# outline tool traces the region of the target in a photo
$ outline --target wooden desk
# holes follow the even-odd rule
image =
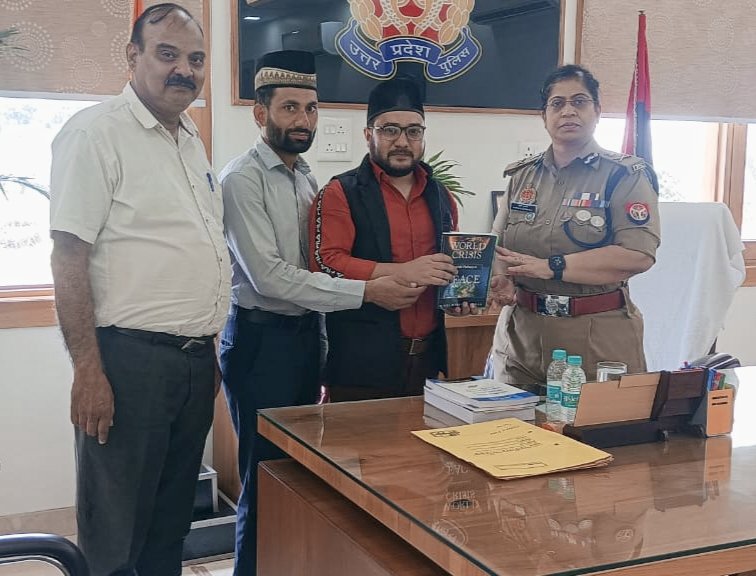
[[[449,378],[456,379],[482,374],[487,356],[492,345],[498,314],[459,317],[445,316],[448,346]],[[236,435],[231,422],[224,394],[220,393],[216,399],[213,435],[213,466],[218,474],[218,485],[220,490],[234,501],[238,500],[241,488],[239,477],[237,456],[238,446]]]
[[[756,428],[751,415],[756,404],[756,367],[737,370],[741,381],[732,436],[706,440],[679,436],[667,442],[611,449],[616,461],[606,468],[506,482],[496,480],[411,436],[409,431],[428,427],[423,418],[423,399],[399,399],[265,410],[259,417],[261,433],[291,455],[294,460],[401,539],[402,545],[422,553],[443,572],[464,576],[492,575],[523,576],[596,573],[629,576],[664,575],[709,576],[743,572],[756,568]],[[302,546],[290,549],[279,539],[279,549],[260,553],[299,554]],[[261,523],[261,539],[267,527]]]

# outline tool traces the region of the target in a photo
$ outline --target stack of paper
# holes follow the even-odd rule
[[[525,420],[535,420],[535,406],[539,400],[538,396],[510,385],[488,379],[457,382],[446,382],[438,380],[427,379],[424,394],[425,402],[456,417],[465,422],[471,423],[482,422],[505,418],[517,418]]]
[[[475,466],[500,479],[513,479],[566,471],[606,466],[614,458],[608,453],[594,448],[567,437],[513,418],[455,427],[411,432],[417,437]]]

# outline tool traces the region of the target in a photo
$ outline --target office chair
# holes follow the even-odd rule
[[[66,576],[89,576],[90,573],[84,556],[75,544],[60,536],[49,534],[16,534],[12,535],[0,536],[0,565],[32,560],[42,561],[54,566]]]

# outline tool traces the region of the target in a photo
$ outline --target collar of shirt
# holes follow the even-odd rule
[[[578,161],[592,167],[597,171],[599,166],[598,157],[603,150],[596,142],[593,138],[578,152],[577,156],[570,165]],[[546,150],[543,156],[542,161],[543,165],[553,173],[557,171],[554,161],[553,150],[553,145]]]
[[[122,94],[128,103],[133,114],[145,129],[151,129],[159,125],[159,122],[144,104],[137,95],[129,81],[123,89]],[[199,136],[198,130],[188,115],[184,111],[180,115],[180,120],[179,125],[193,137]]]
[[[411,190],[410,197],[411,198],[421,195],[425,188],[428,180],[428,175],[426,171],[419,163],[415,168],[414,173],[414,177],[415,179]],[[377,164],[371,159],[370,162],[373,172],[381,187],[388,186],[395,190],[395,187],[391,181],[389,175]]]
[[[280,157],[260,135],[254,145],[259,157],[267,169],[270,170],[280,165],[286,167],[283,161]],[[299,155],[294,165],[294,170],[306,175],[310,173],[311,169],[308,163]]]

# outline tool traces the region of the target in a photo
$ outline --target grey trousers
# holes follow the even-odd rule
[[[213,419],[215,353],[212,340],[189,351],[181,349],[182,337],[139,331],[124,331],[111,327],[96,330],[103,366],[114,393],[115,413],[107,444],[99,445],[97,440],[76,429],[77,499],[78,543],[89,563],[92,576],[180,576],[183,541],[190,527],[194,496],[206,437]]]

